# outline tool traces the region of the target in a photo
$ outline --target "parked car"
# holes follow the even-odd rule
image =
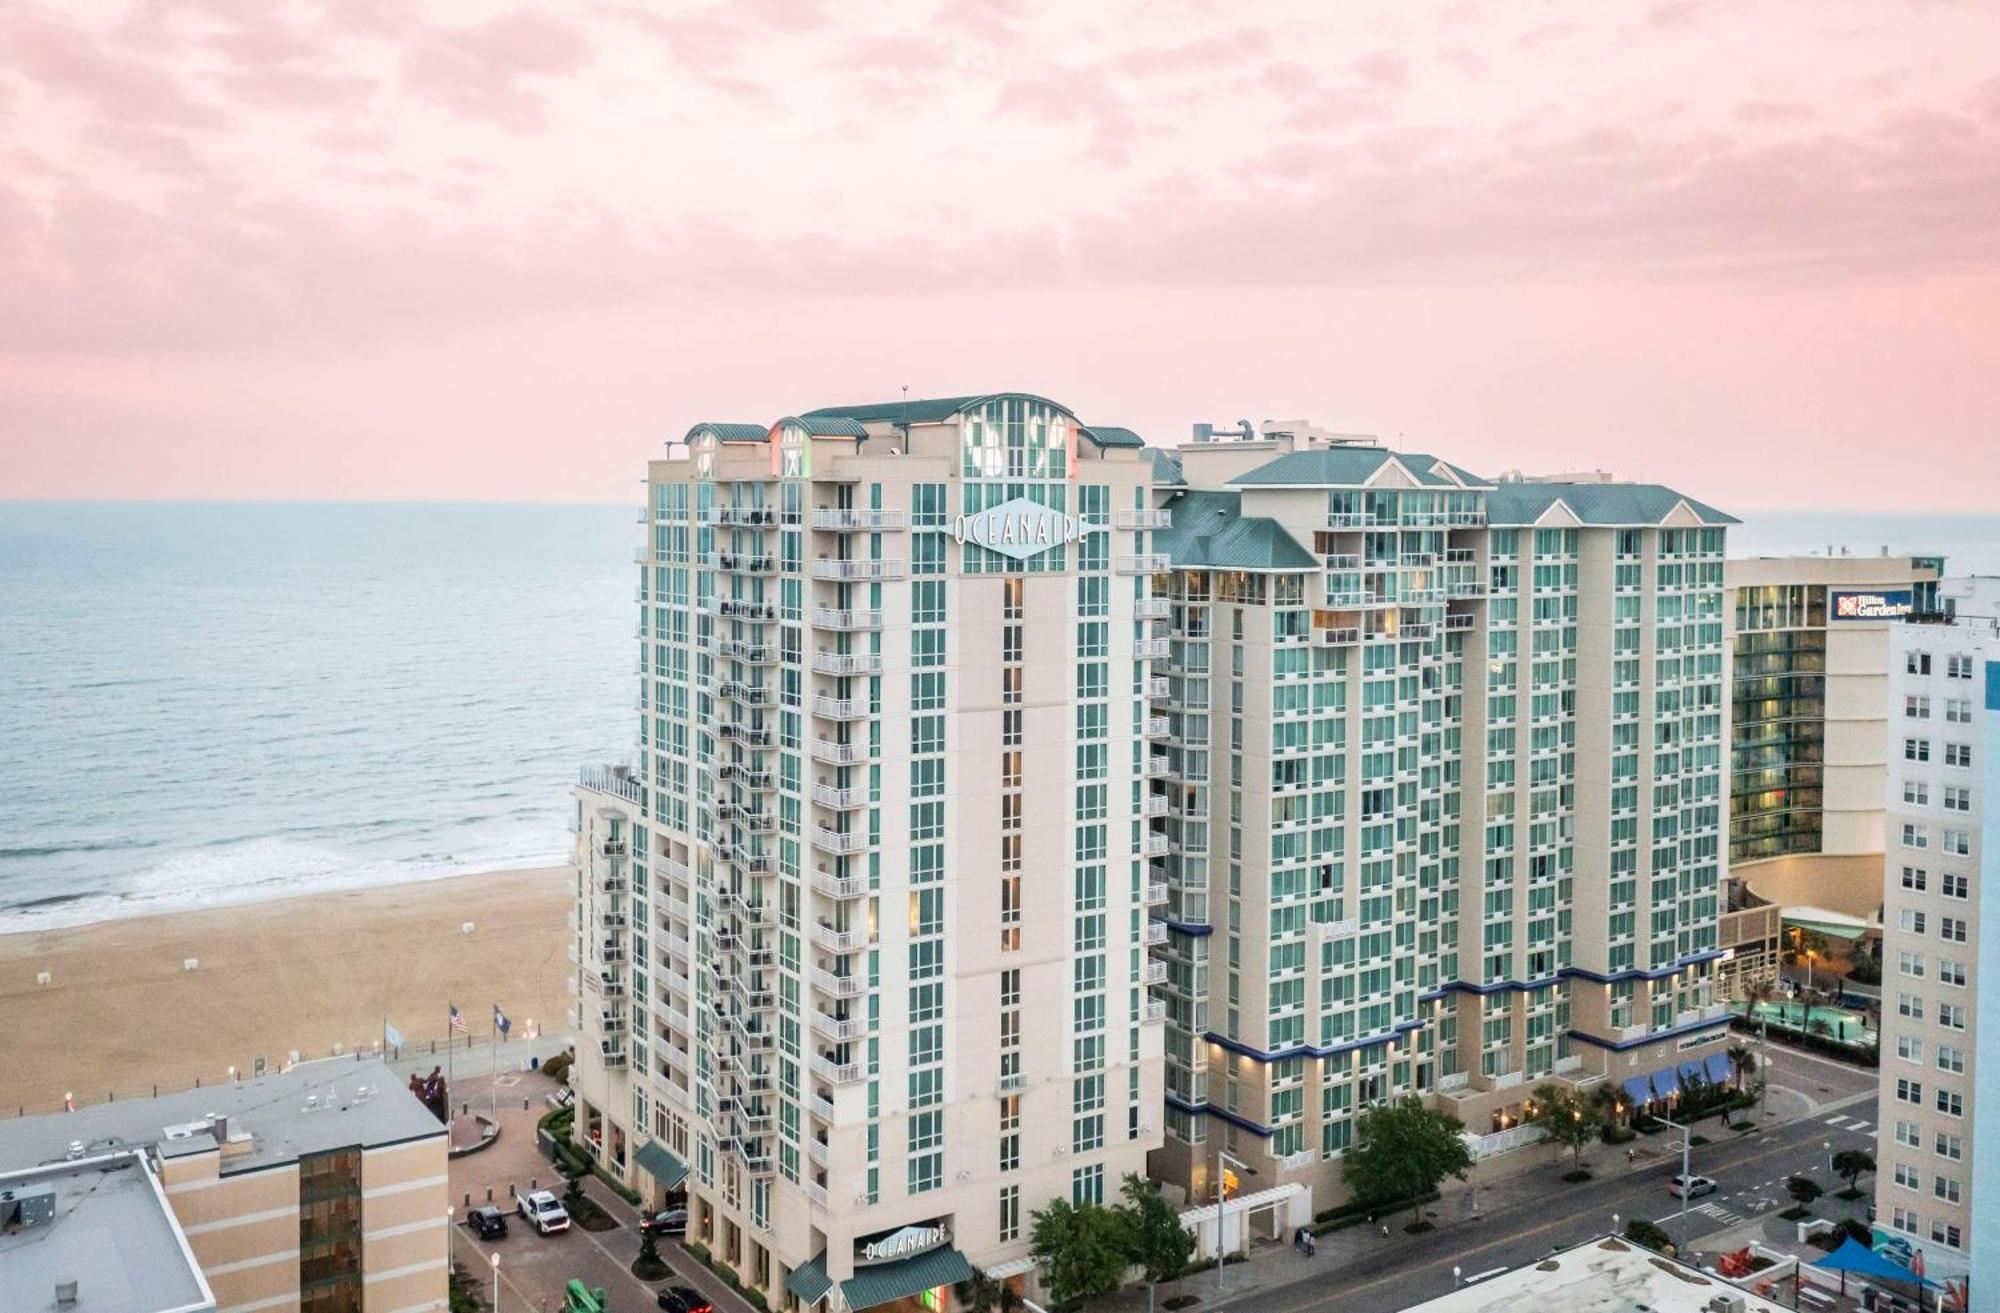
[[[659,1290],[657,1297],[658,1307],[666,1313],[713,1313],[713,1303],[692,1287],[678,1286]]]
[[[512,1192],[518,1214],[543,1235],[568,1230],[570,1225],[570,1218],[559,1199],[549,1190],[536,1190],[524,1195],[517,1188]]]
[[[1694,1198],[1716,1192],[1717,1184],[1713,1179],[1699,1175],[1684,1176],[1676,1175],[1668,1182],[1668,1189],[1670,1193],[1682,1198]]]
[[[641,1216],[640,1231],[668,1235],[685,1234],[688,1218],[686,1208],[674,1207]]]
[[[468,1214],[466,1222],[479,1238],[489,1240],[504,1238],[508,1232],[505,1215],[494,1205],[485,1205],[474,1209]]]

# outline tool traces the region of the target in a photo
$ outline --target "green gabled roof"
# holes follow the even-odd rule
[[[1185,478],[1179,457],[1173,452],[1157,447],[1143,448],[1143,454],[1151,462],[1154,481],[1157,485],[1186,487]]]
[[[840,1284],[847,1308],[855,1313],[947,1285],[955,1285],[971,1278],[974,1269],[955,1247],[945,1246],[903,1260],[857,1268],[854,1276]]]
[[[804,416],[787,416],[780,424],[797,424],[810,436],[821,436],[867,438],[867,430],[862,424],[850,418],[809,413]]]
[[[1192,490],[1177,496],[1167,504],[1172,513],[1171,527],[1154,532],[1154,546],[1169,555],[1175,567],[1238,570],[1301,570],[1317,568],[1319,562],[1276,521],[1263,517],[1242,517],[1240,493]]]
[[[794,1269],[786,1276],[785,1288],[809,1306],[815,1303],[831,1290],[833,1283],[825,1270],[824,1253]]]
[[[1340,446],[1289,452],[1228,481],[1234,486],[1309,486],[1362,487],[1391,459],[1401,460],[1413,478],[1425,485],[1450,486],[1450,480],[1428,471],[1435,458],[1427,457],[1404,458],[1382,447]]]
[[[1598,526],[1658,526],[1683,502],[1704,525],[1726,525],[1740,523],[1735,517],[1659,484],[1506,482],[1495,487],[1486,497],[1488,524],[1505,525],[1534,525],[1557,502],[1564,504],[1582,523]]]
[[[1101,448],[1143,448],[1145,444],[1143,438],[1135,432],[1127,428],[1112,426],[1094,425],[1082,428],[1083,434]]]
[[[683,1183],[689,1175],[689,1167],[657,1141],[650,1140],[635,1153],[635,1161],[658,1181],[665,1190],[672,1191]]]
[[[718,441],[731,442],[766,441],[770,435],[768,426],[755,424],[716,422],[700,422],[689,429],[684,441],[691,443],[697,435],[705,432],[714,434]]]
[[[1016,398],[1041,402],[1067,414],[1074,414],[1061,403],[1033,394],[1014,392],[997,393],[940,398],[915,399],[819,408],[805,413],[805,418],[846,418],[862,423],[934,423],[943,422],[989,401],[1002,398]]]

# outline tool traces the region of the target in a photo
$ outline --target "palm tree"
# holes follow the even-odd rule
[[[1727,1056],[1731,1070],[1734,1087],[1740,1093],[1744,1090],[1747,1080],[1756,1072],[1758,1064],[1756,1054],[1746,1045],[1739,1043],[1731,1045],[1727,1052]]]
[[[1603,1128],[1618,1124],[1625,1107],[1623,1092],[1616,1084],[1606,1081],[1593,1086],[1587,1098],[1588,1107]]]

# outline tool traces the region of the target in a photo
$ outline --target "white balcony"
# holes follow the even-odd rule
[[[1134,616],[1140,619],[1167,619],[1171,613],[1171,603],[1168,598],[1155,596],[1138,599],[1134,604]]]
[[[1143,802],[1141,812],[1143,816],[1150,818],[1164,817],[1168,814],[1170,803],[1168,798],[1161,794],[1148,794]]]
[[[1164,944],[1168,938],[1168,927],[1165,921],[1155,918],[1149,918],[1146,924],[1144,932],[1144,941],[1147,946],[1154,946]]]
[[[822,922],[812,924],[810,935],[812,942],[828,952],[844,954],[865,949],[873,942],[873,935],[864,927],[839,928]]]
[[[1171,558],[1165,553],[1149,553],[1147,554],[1117,557],[1114,561],[1114,568],[1117,573],[1127,575],[1149,575],[1163,573],[1171,569]]]
[[[726,763],[717,769],[717,779],[726,783],[735,783],[754,791],[766,791],[772,788],[772,774],[768,770],[750,767],[739,763]]]
[[[823,719],[842,721],[865,719],[871,715],[871,708],[865,700],[852,698],[836,698],[821,694],[814,694],[812,701],[812,714]]]
[[[811,796],[815,804],[834,810],[851,810],[867,806],[869,801],[868,789],[860,787],[838,787],[828,784],[815,782],[812,787]]]
[[[866,978],[857,974],[839,974],[815,967],[810,971],[810,981],[814,989],[831,997],[843,999],[859,997],[869,990]]]
[[[816,870],[811,873],[809,881],[812,889],[823,896],[835,899],[850,899],[865,896],[869,891],[867,877],[859,875],[837,876],[829,872]]]
[[[721,598],[714,603],[715,613],[723,618],[759,623],[766,623],[776,619],[776,610],[773,604],[758,601],[729,598]]]
[[[1025,1074],[1019,1072],[1008,1075],[1003,1075],[998,1081],[998,1091],[1003,1096],[1019,1093],[1027,1087],[1027,1079]]]
[[[814,508],[811,514],[811,526],[817,530],[833,532],[878,532],[903,530],[907,524],[907,514],[901,510],[837,508]]]
[[[716,643],[716,651],[722,658],[753,665],[770,664],[775,658],[775,650],[770,644],[745,642],[740,640],[726,639]]]
[[[843,743],[815,738],[811,743],[810,754],[814,760],[830,765],[843,766],[860,764],[873,759],[873,750],[868,744],[851,742]]]
[[[776,523],[776,509],[761,507],[717,507],[706,512],[703,518],[707,523],[730,527],[767,527]]]
[[[1134,641],[1133,652],[1135,659],[1165,659],[1170,653],[1171,649],[1170,640],[1163,638],[1147,638]]]
[[[1319,628],[1314,631],[1314,640],[1317,644],[1325,646],[1350,646],[1360,643],[1362,633],[1358,627],[1340,627],[1338,628]]]
[[[814,1116],[830,1123],[835,1120],[835,1106],[832,1100],[815,1094],[808,1096],[806,1101],[809,1112]]]
[[[1169,719],[1165,716],[1153,716],[1145,719],[1141,727],[1142,735],[1155,738],[1168,736],[1170,729]]]
[[[827,1143],[816,1138],[808,1138],[807,1143],[808,1155],[812,1162],[820,1166],[825,1167],[830,1165],[830,1149]]]
[[[1141,977],[1142,983],[1150,986],[1164,984],[1168,975],[1168,967],[1166,962],[1154,960],[1146,962],[1142,968]]]
[[[837,855],[847,855],[863,852],[873,846],[868,834],[862,831],[842,831],[816,825],[811,827],[810,842],[815,849]]]
[[[811,572],[815,579],[840,582],[889,580],[902,578],[906,572],[906,562],[899,559],[820,558],[813,560]]]
[[[1151,530],[1171,527],[1171,512],[1165,509],[1125,510],[1112,512],[1113,527],[1131,530]]]
[[[833,676],[852,676],[881,674],[883,669],[883,662],[880,653],[842,653],[821,650],[813,652],[812,669],[818,673]]]
[[[1168,900],[1168,885],[1163,881],[1151,881],[1146,885],[1144,893],[1144,904],[1149,907],[1165,905]]]
[[[1171,697],[1171,681],[1166,675],[1147,677],[1143,682],[1143,690],[1148,698],[1154,700],[1162,700]]]
[[[857,1063],[838,1063],[823,1055],[817,1053],[812,1056],[810,1068],[816,1076],[836,1086],[857,1083],[862,1077],[862,1066]]]
[[[869,1032],[870,1027],[863,1018],[837,1018],[815,1009],[810,1012],[810,1022],[812,1030],[826,1039],[837,1042],[848,1042],[864,1038]]]
[[[810,611],[811,624],[816,628],[833,631],[850,632],[875,631],[884,627],[884,614],[881,610],[816,607]]]
[[[1161,998],[1149,998],[1142,1004],[1142,1022],[1153,1023],[1163,1022],[1166,1017],[1166,1000]]]
[[[767,554],[745,554],[725,551],[713,554],[709,562],[710,568],[731,573],[756,574],[771,573],[776,569],[776,558]]]
[[[1148,834],[1141,841],[1138,847],[1138,854],[1148,858],[1166,856],[1170,850],[1170,842],[1165,834]]]
[[[1277,1169],[1281,1172],[1299,1171],[1312,1166],[1317,1161],[1317,1152],[1306,1148],[1277,1160]]]

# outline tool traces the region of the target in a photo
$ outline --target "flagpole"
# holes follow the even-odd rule
[[[448,1089],[447,1112],[447,1125],[451,1121],[449,1108],[450,1098],[456,1095],[454,1070],[455,1042],[450,1037],[453,1031],[448,1019],[447,1036],[447,1081]]]

